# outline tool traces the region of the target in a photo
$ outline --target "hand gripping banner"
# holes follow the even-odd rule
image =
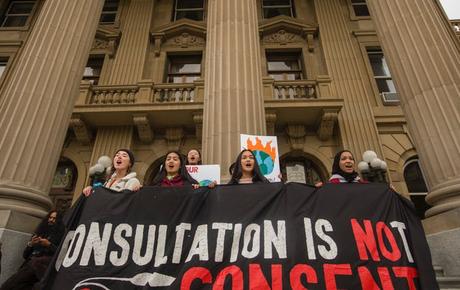
[[[146,187],[135,193],[127,192],[117,193],[100,187],[89,198],[82,198],[74,209],[68,224],[69,230],[44,282],[46,289],[69,289],[84,290],[107,289],[210,289],[214,290],[235,289],[279,290],[284,289],[359,289],[370,290],[439,289],[436,282],[429,250],[421,224],[409,202],[382,184],[327,184],[319,189],[304,185],[276,183],[222,186],[213,189],[203,188],[199,189]]]

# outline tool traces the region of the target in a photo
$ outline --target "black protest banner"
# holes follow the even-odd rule
[[[147,187],[136,193],[127,192],[119,193],[100,188],[75,210],[69,232],[45,282],[45,289],[73,289],[82,290],[105,289],[239,289],[277,290],[286,289],[439,289],[436,283],[430,255],[422,227],[410,204],[383,184],[328,184],[319,189],[299,184],[251,184],[249,185],[219,186],[212,190],[205,188],[199,189]]]

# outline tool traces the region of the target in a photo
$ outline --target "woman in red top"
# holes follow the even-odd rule
[[[154,186],[168,187],[191,186],[194,188],[198,188],[199,186],[198,182],[190,176],[185,166],[186,162],[180,153],[176,151],[171,151],[166,154],[165,159],[159,172],[152,182]]]
[[[335,155],[332,170],[332,175],[330,179],[329,178],[329,183],[333,183],[337,184],[342,183],[367,183],[364,181],[362,181],[355,169],[355,161],[353,156],[351,152],[347,150],[342,150]]]

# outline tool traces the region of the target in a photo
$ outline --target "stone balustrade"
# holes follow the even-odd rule
[[[286,81],[275,81],[272,79],[264,79],[264,94],[266,100],[301,100],[316,99],[320,96],[317,91],[318,82],[314,80],[308,80]]]
[[[86,104],[108,105],[119,104],[132,104],[136,102],[136,95],[139,89],[138,86],[93,86],[91,92],[87,100]]]
[[[192,83],[177,84],[175,83],[167,83],[165,84],[158,84],[154,85],[153,92],[153,97],[151,101],[154,103],[171,103],[190,102],[194,102],[196,99],[196,86]]]

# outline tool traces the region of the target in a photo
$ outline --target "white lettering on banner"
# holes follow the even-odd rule
[[[312,229],[312,223],[310,218],[304,218],[304,227],[306,239],[306,243],[308,258],[310,260],[316,260],[316,254],[314,246],[313,234]]]
[[[273,259],[273,249],[272,244],[277,251],[279,259],[283,259],[287,258],[286,232],[285,221],[278,221],[277,224],[278,233],[276,233],[270,220],[264,220],[264,259]]]
[[[389,224],[394,228],[397,228],[403,242],[405,252],[409,262],[413,263],[414,261],[414,260],[409,247],[406,236],[404,231],[406,228],[405,224],[401,222],[395,221],[394,221]]]
[[[74,240],[72,240],[74,237],[75,231],[69,231],[65,237],[58,255],[55,264],[55,270],[58,271],[59,271],[60,267],[61,267],[66,255],[69,248],[70,248],[70,243]]]
[[[108,244],[111,236],[112,224],[108,223],[104,225],[104,228],[102,237],[101,239],[100,232],[99,223],[94,222],[91,223],[87,238],[80,263],[81,266],[88,266],[91,255],[93,252],[94,256],[95,265],[100,266],[105,264],[106,257],[108,248]]]
[[[230,262],[234,262],[236,261],[238,257],[240,241],[242,232],[242,224],[235,224],[234,228],[234,232],[232,244],[231,253]]]
[[[165,256],[165,251],[167,232],[167,226],[165,225],[159,225],[157,246],[156,250],[154,267],[159,267],[160,265],[168,263],[167,262],[167,256]]]
[[[254,258],[259,254],[260,250],[260,226],[256,224],[251,224],[247,226],[245,230],[243,240],[244,238],[244,245],[242,251],[242,256],[249,259]],[[250,251],[249,246],[251,243],[252,241],[252,247]]]
[[[136,230],[134,246],[133,253],[132,257],[134,262],[138,265],[141,266],[148,264],[152,260],[155,237],[156,225],[150,225],[148,231],[147,238],[147,242],[145,246],[145,253],[142,257],[141,253],[144,242],[144,225],[137,225]]]
[[[329,245],[329,251],[326,246],[322,245],[319,245],[318,248],[319,253],[324,259],[329,260],[335,259],[337,257],[337,253],[338,251],[337,246],[333,239],[328,235],[324,232],[332,232],[333,230],[332,225],[328,220],[322,219],[318,219],[318,220],[315,225],[315,229],[316,233],[320,239],[327,243],[328,247]]]
[[[73,265],[79,257],[83,242],[85,238],[86,230],[86,226],[84,225],[79,225],[76,229],[71,243],[68,250],[65,258],[63,262],[63,266],[65,267],[69,267]]]
[[[192,245],[187,258],[185,262],[190,262],[194,255],[198,255],[200,261],[208,261],[209,259],[208,242],[207,225],[199,225],[196,230]]]
[[[212,229],[216,229],[218,230],[216,247],[215,254],[215,262],[222,262],[223,260],[224,251],[225,245],[224,246],[225,240],[225,232],[228,230],[232,230],[233,227],[231,223],[213,223],[212,225]]]
[[[115,266],[122,266],[127,262],[129,257],[130,247],[129,242],[125,239],[132,236],[132,227],[128,224],[120,224],[115,228],[114,235],[113,239],[115,244],[119,246],[121,250],[121,254],[117,251],[111,251],[109,258],[111,263]]]
[[[181,223],[180,225],[176,226],[176,239],[174,249],[173,258],[172,262],[176,264],[179,264],[181,260],[182,250],[183,246],[184,236],[186,230],[190,231],[191,229],[191,224],[187,223]]]

